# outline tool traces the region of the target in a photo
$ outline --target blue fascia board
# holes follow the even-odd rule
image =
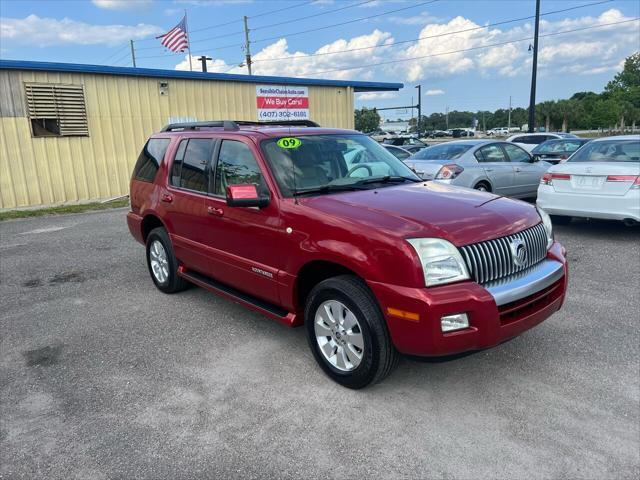
[[[229,81],[249,83],[259,83],[284,85],[352,87],[355,92],[397,91],[403,88],[405,84],[399,83],[373,82],[341,80],[329,80],[288,77],[248,75],[217,73],[209,73],[159,69],[122,67],[98,65],[27,61],[15,60],[0,60],[0,69],[15,70],[46,71],[113,75],[142,77]]]

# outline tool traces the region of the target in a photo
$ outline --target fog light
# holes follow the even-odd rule
[[[469,323],[468,318],[466,313],[460,313],[441,317],[441,328],[442,332],[447,332],[459,330],[469,328]]]

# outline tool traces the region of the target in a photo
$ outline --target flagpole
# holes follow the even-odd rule
[[[193,71],[192,66],[192,58],[190,46],[191,43],[190,38],[188,31],[187,11],[185,8],[184,12],[185,12],[185,31],[187,38],[187,45],[188,49],[189,63],[190,71]]]

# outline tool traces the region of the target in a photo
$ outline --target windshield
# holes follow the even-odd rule
[[[274,138],[263,141],[261,145],[266,158],[283,195],[289,198],[295,194],[311,194],[370,188],[377,188],[383,185],[391,185],[397,182],[412,182],[420,180],[412,171],[377,142],[366,135],[312,135],[293,138]]]
[[[573,152],[586,142],[578,140],[549,140],[535,147],[532,153],[541,154],[547,154],[560,153]]]
[[[569,158],[568,162],[640,162],[640,141],[637,139],[633,140],[626,140],[593,141],[585,145]]]
[[[458,159],[473,146],[470,144],[455,144],[447,143],[445,144],[437,145],[426,148],[418,152],[410,158],[413,160],[438,160],[442,159],[449,160]]]

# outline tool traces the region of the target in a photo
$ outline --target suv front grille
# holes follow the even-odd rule
[[[540,262],[547,256],[547,236],[542,223],[512,235],[461,247],[460,250],[465,261],[472,279],[481,284],[496,280],[526,269]],[[524,245],[525,256],[516,263],[513,250],[514,245],[521,243]]]

